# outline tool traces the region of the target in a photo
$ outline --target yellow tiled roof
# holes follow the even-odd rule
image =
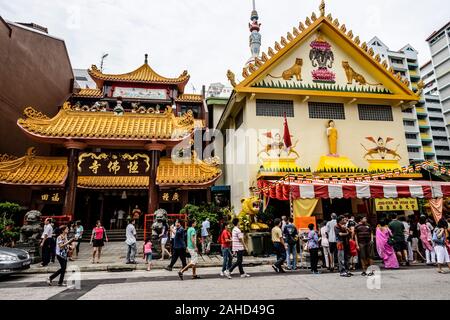
[[[130,113],[126,112],[122,117],[110,112],[93,112],[75,111],[73,107],[67,102],[57,115],[52,120],[30,107],[24,110],[24,114],[27,118],[18,120],[18,125],[26,132],[36,137],[52,139],[60,138],[67,139],[94,139],[117,140],[149,140],[153,139],[166,140],[180,140],[193,132],[195,123],[192,112],[188,112],[180,118],[174,115],[171,107],[167,108],[165,112],[148,114]]]
[[[34,153],[29,152],[29,154],[16,160],[0,162],[0,183],[4,184],[23,185],[50,186],[63,186],[68,174],[67,158],[43,157],[34,156]]]
[[[61,157],[36,157],[33,152],[21,158],[15,160],[0,162],[0,184],[23,185],[50,186],[63,186],[68,175],[67,158]],[[209,163],[202,161],[198,161],[186,164],[176,164],[169,158],[162,158],[158,167],[157,182],[158,186],[187,186],[192,188],[199,187],[207,187],[216,181],[221,176],[221,171],[216,163]],[[89,177],[81,176],[78,179],[78,187],[90,189],[148,189],[149,183],[149,176],[93,176]]]
[[[86,189],[148,189],[149,183],[149,177],[143,176],[94,176],[90,177],[80,176],[78,179],[78,187]]]
[[[192,94],[183,94],[179,96],[178,97],[175,101],[178,102],[187,102],[200,103],[203,101],[203,97],[202,95]]]
[[[103,74],[94,64],[88,71],[89,75],[95,80],[106,81],[131,82],[140,83],[172,84],[178,85],[179,84],[187,83],[190,77],[187,71],[185,71],[177,78],[168,78],[161,76],[154,71],[146,62],[141,67],[129,73],[123,74]]]
[[[169,158],[164,158],[160,160],[160,165],[158,169],[157,182],[160,185],[198,184],[208,184],[220,177],[221,171],[216,164],[208,164],[202,161],[196,161],[194,160],[186,164],[178,164],[174,162]]]
[[[221,171],[216,164],[210,164],[200,161],[187,164],[176,164],[169,158],[162,158],[160,162],[157,175],[157,184],[160,186],[177,186],[204,187],[210,185],[221,176]],[[148,189],[149,183],[149,177],[141,176],[100,176],[84,177],[78,177],[78,185],[80,188],[93,189]]]
[[[72,96],[76,98],[102,98],[103,96],[102,90],[98,89],[90,89],[86,88],[88,89],[82,89],[77,93],[73,94]]]

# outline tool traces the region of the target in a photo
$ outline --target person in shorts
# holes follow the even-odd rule
[[[152,265],[152,243],[150,238],[147,238],[144,244],[143,253],[144,251],[144,259],[147,263],[148,264],[147,271],[151,271]]]
[[[410,264],[408,258],[408,248],[407,243],[405,240],[405,228],[404,224],[397,219],[397,214],[393,213],[391,216],[391,221],[388,226],[391,231],[394,242],[393,247],[396,254],[399,262],[403,261],[402,264],[409,266]]]
[[[188,223],[189,227],[187,233],[187,249],[190,255],[190,261],[188,265],[187,265],[178,272],[178,274],[181,280],[183,280],[183,273],[187,271],[190,268],[192,268],[193,276],[192,274],[192,279],[197,279],[201,278],[196,274],[196,266],[198,263],[198,256],[197,239],[196,222],[192,220]]]
[[[108,238],[106,234],[106,231],[99,220],[98,220],[95,227],[92,232],[90,243],[93,247],[92,262],[94,265],[95,261],[98,265],[100,263],[101,253],[105,241],[108,242]],[[97,256],[97,263],[95,260],[96,254]]]
[[[363,271],[361,275],[364,276],[372,276],[374,275],[373,271],[368,272],[368,268],[373,265],[374,247],[374,238],[372,230],[369,224],[368,225],[367,217],[363,216],[361,219],[359,224],[355,227],[355,234],[356,244],[359,255],[360,260]]]

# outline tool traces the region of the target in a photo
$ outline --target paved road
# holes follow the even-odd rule
[[[306,270],[282,275],[276,274],[266,265],[246,269],[253,276],[244,280],[236,276],[231,280],[220,278],[218,274],[218,268],[205,268],[200,270],[202,279],[192,281],[187,273],[185,281],[181,282],[175,272],[169,272],[165,270],[124,272],[119,273],[103,272],[81,273],[81,290],[55,287],[48,287],[45,283],[46,275],[42,274],[13,276],[0,281],[0,299],[8,300],[29,299],[36,300],[57,299],[106,300],[147,299],[166,300],[243,299],[247,300],[268,299],[310,299],[314,300],[331,299],[365,300],[394,299],[447,299],[450,286],[450,274],[438,274],[434,268],[416,268],[393,271],[380,271],[381,277],[368,283],[367,278],[357,275],[351,278],[341,278],[336,274],[311,275]]]

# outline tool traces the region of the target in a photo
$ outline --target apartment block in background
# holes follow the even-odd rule
[[[436,80],[436,88],[439,95],[445,120],[445,124],[447,128],[447,132],[450,132],[450,60],[450,22],[434,33],[426,39],[429,45],[432,59],[431,64],[434,71],[434,77]]]
[[[433,143],[435,147],[437,162],[449,165],[450,163],[450,146],[448,132],[445,124],[445,120],[442,107],[440,100],[435,73],[432,62],[430,61],[422,66],[420,70],[425,87],[424,88],[423,97],[425,101],[425,104],[424,108],[428,114],[431,127]]]
[[[409,159],[411,163],[425,161],[423,160],[436,161],[436,155],[431,128],[430,120],[426,111],[424,97],[415,107],[403,110],[403,116],[406,140],[408,145],[408,149]],[[410,81],[410,88],[415,91],[419,90],[417,86],[421,78],[418,59],[418,52],[409,44],[397,51],[393,51],[377,37],[375,37],[367,43],[374,50],[375,54],[379,54],[382,60],[386,60],[390,67],[394,69],[396,73],[399,73]]]

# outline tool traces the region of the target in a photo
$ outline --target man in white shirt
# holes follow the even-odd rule
[[[50,256],[51,244],[53,233],[53,229],[51,225],[51,219],[47,218],[44,223],[44,228],[43,232],[41,236],[41,243],[40,245],[42,249],[42,261],[41,266],[45,267],[49,264],[50,260]]]
[[[122,229],[123,227],[123,222],[125,213],[126,212],[121,209],[119,211],[118,209],[117,216],[117,227],[118,229]]]
[[[136,238],[137,231],[136,233],[135,225],[136,221],[134,220],[135,219],[131,220],[126,229],[126,235],[127,253],[126,264],[136,264],[136,263],[135,259],[137,251]]]
[[[334,213],[331,214],[331,219],[326,225],[326,231],[328,235],[329,249],[330,254],[329,257],[329,262],[331,267],[333,265],[333,269],[330,267],[330,271],[334,270],[334,265],[335,260],[337,263],[337,244],[336,237],[335,228],[337,224],[337,215]]]
[[[206,219],[202,224],[201,232],[202,240],[202,254],[209,254],[210,250],[211,239],[210,236],[210,222],[208,218],[206,218]]]

